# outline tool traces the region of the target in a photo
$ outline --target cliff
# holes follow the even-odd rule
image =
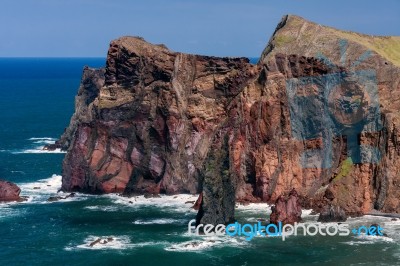
[[[400,212],[400,193],[398,132],[400,99],[400,37],[376,37],[341,31],[313,23],[289,14],[282,19],[256,65],[250,64],[247,58],[221,58],[173,52],[163,45],[153,45],[137,37],[123,37],[111,42],[105,70],[85,69],[76,101],[76,110],[67,129],[57,144],[67,150],[63,165],[63,190],[96,193],[151,194],[204,193],[196,221],[204,223],[225,223],[234,219],[234,201],[274,201],[283,193],[296,189],[304,207],[310,207],[319,210],[328,204],[339,206],[349,213],[360,214],[376,209],[385,212]]]

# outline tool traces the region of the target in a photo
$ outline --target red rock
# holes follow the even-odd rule
[[[199,210],[202,203],[203,193],[200,193],[198,198],[194,204],[192,208],[195,210]]]
[[[20,196],[19,195],[21,191],[19,187],[15,184],[7,181],[1,180],[0,181],[0,201],[17,201],[21,200]]]
[[[301,215],[302,211],[298,195],[295,189],[292,189],[288,196],[280,195],[277,199],[274,206],[272,208],[272,212],[270,216],[270,223],[277,224],[282,221],[282,224],[293,224],[301,221]]]
[[[289,79],[311,78],[316,81],[312,86],[301,88],[295,93],[302,97],[317,96],[319,83],[323,83],[324,77],[337,73],[349,73],[353,71],[349,65],[342,66],[339,43],[344,36],[349,36],[346,62],[356,62],[364,52],[370,50],[358,38],[367,38],[366,43],[377,37],[359,35],[355,38],[331,28],[327,28],[295,16],[285,16],[279,25],[256,65],[250,64],[248,58],[222,58],[173,52],[162,45],[153,45],[137,37],[123,37],[111,42],[107,58],[107,67],[100,70],[85,68],[76,102],[76,109],[69,126],[58,143],[68,151],[63,164],[63,190],[96,193],[120,192],[129,193],[203,193],[203,209],[198,210],[207,217],[204,221],[224,223],[234,219],[234,202],[277,202],[277,208],[283,208],[280,195],[295,187],[304,206],[310,206],[318,211],[331,203],[349,213],[363,214],[375,208],[383,212],[400,212],[399,168],[400,110],[400,69],[391,58],[374,51],[365,61],[357,63],[357,70],[373,69],[376,73],[382,129],[377,132],[361,132],[358,143],[380,148],[381,156],[379,163],[347,163],[347,137],[338,135],[331,139],[332,166],[323,168],[316,164],[311,167],[303,167],[301,161],[306,150],[321,149],[325,146],[320,132],[312,138],[295,139],[291,114],[302,114],[304,106],[314,106],[316,119],[322,115],[317,101],[292,109],[286,84]],[[296,217],[298,203],[289,200],[289,223]],[[343,77],[343,89],[360,88]],[[315,56],[318,51],[324,54],[333,62],[328,64]],[[340,88],[333,96],[344,96],[345,92]],[[362,98],[369,103],[371,98],[364,93]],[[339,119],[348,120],[348,115],[341,115]]]

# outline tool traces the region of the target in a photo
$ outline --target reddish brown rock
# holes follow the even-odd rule
[[[20,196],[19,196],[21,191],[19,187],[15,184],[7,181],[1,180],[0,181],[0,202],[3,201],[17,201],[21,200]]]
[[[171,51],[164,46],[150,44],[138,37],[123,37],[112,42],[109,49],[106,68],[98,70],[85,68],[76,103],[76,109],[69,126],[57,144],[68,150],[63,165],[63,190],[96,193],[122,192],[126,194],[189,193],[203,192],[197,222],[225,223],[234,219],[234,202],[274,202],[282,195],[295,188],[303,205],[320,211],[327,205],[332,204],[341,208],[347,213],[363,214],[375,209],[385,212],[400,212],[399,167],[397,163],[400,153],[399,139],[400,115],[400,70],[398,60],[379,48],[388,40],[398,42],[394,37],[375,37],[336,30],[316,24],[295,16],[285,16],[279,24],[256,65],[250,64],[247,58],[223,58],[185,54]],[[324,105],[318,90],[322,88],[325,94],[327,77],[331,77],[342,86],[331,95],[336,99],[356,97],[354,104],[362,102],[361,111],[373,99],[379,99],[381,128],[375,132],[366,130],[355,136],[357,143],[379,149],[380,157],[376,162],[353,162],[348,154],[349,139],[346,134],[334,134],[329,141],[331,163],[325,166],[305,151],[325,149],[324,134],[325,125],[320,126],[320,131],[303,139],[295,137],[298,124],[293,122],[293,116],[304,114],[308,106],[313,119],[303,121],[304,125],[315,129],[322,121]],[[362,91],[362,85],[350,79],[352,72],[368,70],[374,71],[377,90],[376,94],[370,95]],[[287,86],[289,80],[299,81],[303,78],[314,81],[312,85],[299,88],[296,92],[300,104],[294,105]],[[340,46],[344,39],[347,43],[344,64]],[[370,49],[375,49],[361,61],[356,61]],[[342,114],[336,118],[348,122],[348,115]],[[332,100],[328,107],[334,110],[338,105]],[[304,167],[303,160],[312,162],[308,167]],[[375,46],[364,45],[371,42],[379,44]],[[329,59],[318,57],[319,52]],[[368,151],[363,151],[362,156],[368,156]]]
[[[293,224],[301,221],[301,215],[302,211],[299,198],[297,193],[295,189],[293,189],[288,196],[280,195],[277,199],[274,206],[272,206],[272,212],[270,216],[270,223],[277,224],[280,222],[283,224]]]
[[[203,193],[200,193],[198,198],[194,204],[192,208],[195,210],[199,210],[202,203]]]

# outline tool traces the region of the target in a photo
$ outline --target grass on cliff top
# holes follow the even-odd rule
[[[328,38],[336,38],[345,39],[359,44],[375,52],[395,65],[400,67],[400,36],[375,36],[346,31],[341,30],[326,26],[323,26],[313,22],[308,21],[298,16],[290,15],[283,29],[275,37],[275,43],[278,48],[284,46],[290,46],[297,38],[294,36],[301,34],[301,40],[308,42],[317,34],[319,39]]]
[[[359,43],[360,44],[375,52],[393,63],[393,64],[400,67],[400,36],[374,36],[364,35],[352,32],[342,31],[330,28],[337,35],[342,38]]]

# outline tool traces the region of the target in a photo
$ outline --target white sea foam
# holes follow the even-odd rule
[[[55,138],[47,137],[33,137],[31,138],[27,139],[29,140],[33,140],[38,141],[42,140],[53,141],[57,140]]]
[[[153,241],[132,243],[130,237],[125,235],[121,236],[95,236],[91,235],[84,239],[83,244],[75,245],[69,244],[64,250],[70,251],[80,249],[104,250],[108,249],[121,250],[137,248],[148,246],[164,246],[170,243],[162,241],[158,242]]]
[[[54,144],[56,140],[55,138],[30,138],[29,141],[30,139],[33,143],[38,144]]]
[[[62,184],[62,176],[53,174],[50,178],[38,180],[33,182],[23,183],[16,184],[21,188],[21,196],[27,197],[27,201],[21,203],[33,203],[31,202],[45,204],[52,203],[47,201],[49,197],[53,196],[60,197],[59,201],[65,202],[70,201],[74,201],[86,199],[89,196],[84,194],[79,193],[75,193],[75,197],[67,197],[71,193],[59,192]]]
[[[143,196],[125,197],[115,194],[108,194],[104,197],[109,197],[114,203],[132,207],[133,208],[138,208],[146,206],[157,206],[161,209],[165,209],[169,211],[188,213],[196,213],[197,211],[192,208],[193,204],[197,199],[198,195],[183,194],[175,195],[160,195],[159,197],[147,198]]]
[[[140,225],[160,224],[181,224],[187,222],[187,220],[185,219],[171,219],[162,218],[158,219],[142,220],[137,220],[133,222],[133,224]]]
[[[236,210],[247,212],[262,212],[271,213],[271,205],[270,205],[266,203],[255,203],[243,204],[237,203],[236,206]]]
[[[13,154],[33,154],[52,153],[65,153],[67,152],[61,150],[61,149],[50,150],[46,150],[42,149],[44,148],[46,144],[54,144],[56,140],[55,138],[45,137],[35,137],[27,139],[30,140],[35,146],[36,147],[25,149],[15,150],[7,151],[12,153]]]
[[[45,154],[43,153],[55,154],[66,153],[66,151],[62,151],[62,150],[58,148],[54,150],[43,150],[44,146],[39,146],[33,149],[29,149],[14,151],[10,152],[13,154]]]
[[[83,208],[85,209],[98,211],[113,212],[117,211],[120,209],[116,206],[87,206]]]
[[[211,237],[197,236],[196,239],[179,243],[175,243],[164,248],[166,251],[183,252],[198,252],[209,249],[214,248],[230,246],[233,247],[239,247],[248,246],[249,242],[244,240],[240,240],[236,238],[225,236],[213,236]]]
[[[214,241],[188,241],[186,242],[180,243],[171,245],[171,246],[165,248],[166,251],[175,251],[179,252],[194,251],[199,251],[207,249],[208,249],[219,244]]]
[[[57,194],[57,196],[65,196],[69,194],[65,193],[57,193],[61,186],[61,176],[53,174],[50,178],[38,180],[38,181],[23,183],[17,183],[21,190],[20,196],[26,200],[19,202],[13,202],[1,203],[0,205],[14,205],[18,204],[39,203],[48,203],[47,200],[50,196],[53,196]]]
[[[14,173],[19,173],[24,175],[27,174],[23,171],[13,170],[9,172]]]
[[[76,246],[68,246],[64,249],[66,250],[83,249],[92,249],[96,250],[103,249],[118,249],[118,250],[131,248],[133,247],[130,241],[130,240],[129,236],[100,236],[102,237],[96,236],[88,236],[84,241],[84,243]],[[97,243],[94,243],[94,242],[99,239],[101,240]]]
[[[18,184],[18,185],[21,189],[21,193],[30,195],[33,194],[48,194],[57,193],[57,191],[61,188],[62,180],[62,176],[53,174],[50,178],[38,180],[33,182],[25,183]]]
[[[302,211],[302,217],[310,217],[308,216],[314,217],[320,215],[318,214],[312,214],[313,210],[311,209],[305,209],[303,210]]]
[[[373,244],[381,242],[388,243],[392,243],[395,241],[392,238],[384,236],[377,236],[365,235],[363,234],[361,235],[353,237],[357,240],[344,242],[345,244],[350,245],[356,245]]]

